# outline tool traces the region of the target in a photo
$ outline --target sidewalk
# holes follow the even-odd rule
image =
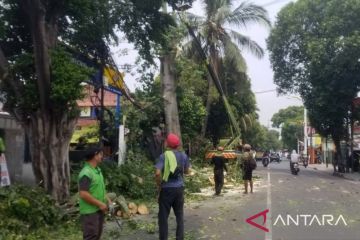
[[[326,167],[326,164],[309,164],[307,168],[316,171],[318,171],[323,173],[327,173],[328,174],[333,175],[344,178],[348,180],[355,181],[360,181],[360,172],[348,173],[338,173],[334,174],[333,166],[332,164],[328,164],[328,167]]]

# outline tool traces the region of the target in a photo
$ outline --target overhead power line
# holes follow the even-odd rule
[[[276,92],[276,89],[272,89],[270,90],[266,90],[262,91],[254,92],[255,94],[259,94],[272,92]]]

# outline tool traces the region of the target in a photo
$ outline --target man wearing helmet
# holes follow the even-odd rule
[[[228,171],[225,163],[225,159],[223,155],[223,152],[224,148],[222,147],[218,147],[217,150],[218,150],[214,156],[212,158],[212,164],[214,164],[214,171],[215,191],[215,195],[220,195],[224,182],[224,169],[226,172]]]
[[[244,193],[247,194],[248,192],[248,186],[250,182],[250,192],[253,193],[253,189],[252,172],[256,167],[256,161],[254,167],[254,161],[253,157],[251,153],[251,147],[249,144],[245,144],[243,148],[244,150],[244,152],[240,160],[241,160],[240,165],[242,169],[243,173],[243,177],[245,190]]]
[[[176,240],[184,240],[184,182],[183,178],[184,174],[188,174],[190,171],[190,165],[188,156],[183,152],[179,150],[180,144],[180,139],[176,134],[169,133],[165,142],[166,146],[166,151],[160,155],[159,160],[155,166],[156,170],[155,173],[155,177],[158,190],[158,198],[159,210],[158,214],[159,236],[160,240],[168,240],[168,218],[171,208],[172,208],[176,217],[177,226],[176,231]]]

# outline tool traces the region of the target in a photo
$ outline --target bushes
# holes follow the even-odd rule
[[[30,188],[26,186],[15,185],[15,186],[4,188],[0,188],[0,213],[10,218],[15,218],[23,223],[23,225],[29,228],[34,228],[45,225],[53,225],[57,223],[61,220],[61,213],[59,208],[55,207],[55,201],[50,198],[42,189],[38,188]],[[4,222],[2,218],[0,225],[2,228]]]
[[[127,160],[124,165],[119,166],[115,163],[109,162],[105,162],[101,164],[101,168],[105,179],[106,188],[108,192],[114,192],[116,193],[132,199],[150,199],[155,198],[156,194],[155,193],[154,168],[153,163],[146,158],[142,154],[129,151],[127,156]]]
[[[69,227],[73,229],[73,231],[78,231],[73,222],[65,222],[69,219],[64,219],[62,210],[55,205],[55,201],[40,188],[30,188],[27,186],[15,185],[4,188],[0,188],[0,239],[50,239],[49,234],[51,227],[51,232],[56,231],[58,225],[67,223],[61,227]],[[63,230],[64,234],[71,235],[67,230]]]

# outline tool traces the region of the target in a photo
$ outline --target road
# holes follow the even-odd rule
[[[360,218],[360,182],[354,182],[302,167],[298,176],[290,175],[289,162],[285,161],[280,163],[272,163],[266,168],[260,166],[255,170],[254,175],[261,177],[256,181],[254,194],[242,194],[243,189],[225,189],[224,195],[219,197],[213,197],[201,202],[187,204],[185,210],[185,227],[188,239],[212,239],[237,240],[359,240]],[[252,220],[270,232],[266,232],[247,223],[246,219],[268,209],[270,211],[266,213],[266,223],[262,217]],[[124,239],[157,239],[157,234],[149,235],[139,231]],[[169,221],[171,226],[169,230],[171,237],[175,232],[175,220],[172,213]],[[154,223],[156,220],[156,214],[150,217]]]

